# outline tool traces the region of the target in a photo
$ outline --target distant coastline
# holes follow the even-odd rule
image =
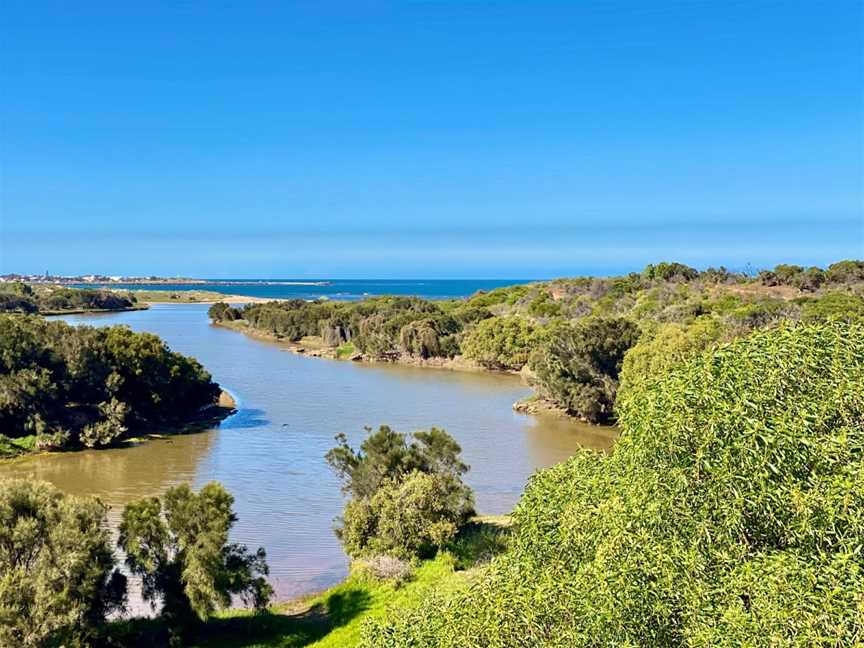
[[[75,285],[83,284],[97,287],[126,284],[145,284],[198,285],[223,286],[265,285],[280,286],[329,286],[333,283],[325,280],[313,281],[275,280],[219,280],[179,277],[138,277],[95,275],[57,276],[48,274],[36,275],[11,274],[0,275],[0,283],[19,282],[30,284]]]

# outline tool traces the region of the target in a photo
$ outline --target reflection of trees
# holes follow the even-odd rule
[[[608,426],[598,426],[552,415],[541,415],[526,417],[530,422],[527,426],[526,437],[529,453],[535,466],[543,468],[562,462],[574,454],[580,447],[599,450],[609,450],[618,434],[617,428]]]
[[[128,501],[145,496],[160,494],[171,484],[194,481],[200,463],[213,446],[215,434],[211,431],[144,441],[131,447],[36,455],[0,466],[0,478],[15,477],[49,481],[65,492],[78,495],[95,495],[113,509],[109,515],[113,519]]]

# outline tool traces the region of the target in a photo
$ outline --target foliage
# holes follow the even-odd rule
[[[639,336],[639,328],[631,321],[621,318],[589,318],[575,325],[561,325],[550,330],[537,350],[532,354],[529,366],[533,373],[532,383],[542,397],[561,406],[570,413],[593,423],[605,422],[611,419],[622,361],[627,350],[636,343]]]
[[[455,538],[458,530],[473,512],[473,502],[469,490],[446,475],[414,471],[401,477],[384,479],[370,499],[352,499],[346,506],[339,535],[347,554],[352,557],[386,555],[407,559],[415,557],[428,557]]]
[[[864,281],[864,261],[860,260],[844,260],[830,265],[826,272],[828,281],[835,284],[841,283],[845,284]]]
[[[117,326],[108,328],[74,327],[58,321],[47,321],[34,316],[0,315],[0,428],[6,436],[13,438],[36,435],[40,447],[52,447],[67,441],[93,447],[111,444],[129,429],[155,422],[189,419],[203,407],[214,403],[220,390],[197,361],[172,351],[156,336]]]
[[[345,508],[337,533],[347,553],[352,557],[371,556],[384,554],[404,558],[429,555],[452,539],[473,512],[473,497],[470,489],[461,480],[468,467],[460,458],[461,447],[445,432],[436,428],[413,433],[412,440],[386,426],[381,426],[374,434],[370,434],[356,451],[349,446],[344,435],[337,436],[338,445],[327,453],[326,459],[343,483],[343,491],[353,496]]]
[[[36,291],[28,285],[20,282],[0,283],[0,312],[46,313],[72,311],[109,310],[120,310],[132,308],[137,302],[135,296],[130,293],[121,294],[113,291],[51,286],[41,286]]]
[[[709,316],[701,316],[689,324],[669,323],[647,327],[639,341],[625,354],[620,375],[620,393],[644,381],[661,377],[690,355],[703,351],[720,341],[728,334],[728,329],[722,326],[719,319]]]
[[[792,286],[803,291],[814,291],[823,285],[828,277],[827,273],[818,267],[811,267],[806,269],[798,265],[786,264],[779,264],[773,270],[760,272],[758,278],[766,286]]]
[[[649,264],[642,270],[642,276],[648,280],[671,281],[690,281],[699,277],[699,271],[693,268],[677,262],[661,262],[657,264]]]
[[[88,643],[98,626],[108,613],[121,608],[125,600],[126,579],[113,569],[114,563],[105,517],[106,509],[96,498],[79,498],[62,494],[48,483],[34,480],[0,480],[0,646],[19,646],[78,645]]]
[[[519,370],[525,365],[531,352],[540,340],[539,328],[529,320],[518,317],[500,317],[482,321],[467,334],[461,345],[466,358],[472,359],[482,365],[490,368]]]
[[[214,321],[233,321],[241,318],[241,314],[238,309],[230,306],[224,302],[217,302],[208,309],[208,317]]]
[[[801,318],[807,321],[812,321],[832,319],[864,320],[864,295],[856,295],[844,292],[833,291],[817,297],[801,299]]]
[[[219,484],[211,481],[196,494],[186,484],[169,489],[162,498],[150,497],[129,504],[123,512],[118,543],[126,555],[126,563],[132,573],[142,577],[142,597],[153,604],[159,600],[162,604],[162,616],[170,627],[182,633],[195,619],[203,620],[216,609],[229,607],[232,595],[237,596],[257,610],[264,610],[272,594],[272,589],[265,578],[268,573],[263,547],[251,554],[244,545],[228,543],[229,530],[237,518],[232,511],[233,497]]]
[[[330,450],[325,457],[328,463],[343,483],[343,492],[360,499],[370,499],[385,479],[398,479],[414,471],[430,474],[443,474],[457,482],[470,469],[460,458],[461,449],[457,442],[443,430],[434,427],[427,431],[417,431],[412,434],[410,442],[407,435],[395,431],[387,425],[383,425],[373,434],[370,427],[365,429],[369,434],[357,451],[350,447],[344,434],[336,435],[338,445]]]
[[[864,574],[861,550],[864,518],[864,324],[838,323],[778,326],[688,358],[662,378],[634,386],[619,402],[622,437],[609,456],[583,450],[566,462],[534,476],[514,514],[515,535],[510,546],[467,590],[431,595],[422,605],[367,624],[363,645],[368,646],[684,646],[794,645],[799,646],[853,646],[864,641]]]

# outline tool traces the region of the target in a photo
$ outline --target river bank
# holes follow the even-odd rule
[[[348,562],[331,527],[345,505],[337,480],[323,458],[343,432],[355,447],[367,437],[365,427],[386,424],[403,433],[440,427],[456,438],[471,469],[465,479],[475,492],[477,511],[501,515],[513,510],[531,474],[571,457],[580,448],[608,449],[614,441],[616,431],[550,416],[526,416],[511,410],[513,403],[531,394],[517,376],[483,371],[435,371],[399,363],[333,362],[307,358],[305,353],[279,352],[285,347],[209,323],[206,304],[157,304],[146,311],[65,317],[70,324],[104,327],[119,325],[160,336],[172,350],[196,358],[235,399],[238,413],[199,433],[169,434],[174,430],[155,428],[138,442],[97,450],[34,453],[0,463],[0,478],[41,479],[72,495],[95,495],[109,507],[109,525],[116,530],[123,507],[142,497],[159,495],[180,482],[199,486],[217,480],[234,494],[238,521],[232,532],[232,541],[266,548],[277,601],[287,601],[338,585],[348,576]]]
[[[151,425],[136,431],[110,446],[89,449],[95,451],[126,447],[146,441],[184,434],[189,434],[205,430],[217,425],[237,411],[237,404],[235,399],[228,391],[222,390],[216,402],[203,409],[190,419],[172,424],[161,424],[158,428],[158,432],[152,429],[156,426]],[[87,449],[82,447],[64,448],[60,449],[40,447],[36,435],[12,438],[0,434],[0,463],[6,462],[32,455],[75,452]]]
[[[99,314],[105,314],[138,311],[149,309],[150,305],[146,303],[139,303],[129,307],[106,309],[79,309],[57,310],[40,311],[38,314],[44,316],[57,316],[76,315]]]
[[[461,356],[450,358],[435,357],[423,358],[404,353],[383,358],[375,358],[357,351],[350,342],[337,347],[326,345],[320,336],[307,336],[298,341],[292,341],[280,336],[248,326],[244,320],[226,321],[212,321],[214,326],[242,333],[252,338],[277,344],[286,351],[308,357],[373,364],[394,365],[480,373],[512,375],[518,376],[520,372],[491,370]]]

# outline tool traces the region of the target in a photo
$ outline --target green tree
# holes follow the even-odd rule
[[[352,496],[345,509],[341,525],[337,532],[348,554],[355,557],[372,553],[386,553],[402,557],[428,552],[440,546],[465,523],[473,511],[473,494],[462,478],[469,468],[460,457],[461,449],[457,442],[444,431],[436,428],[413,433],[410,438],[382,425],[375,433],[370,433],[357,451],[349,446],[345,435],[337,435],[338,445],[327,453],[326,459],[343,484],[343,491]],[[402,523],[419,532],[413,539],[400,534],[397,528]],[[398,510],[400,500],[408,509]]]
[[[212,481],[195,494],[187,484],[169,489],[162,498],[150,497],[128,504],[123,512],[118,544],[126,555],[126,562],[131,572],[142,578],[142,597],[153,604],[161,600],[163,617],[174,632],[181,634],[197,620],[203,620],[218,608],[229,607],[232,596],[237,596],[257,610],[264,610],[272,594],[272,589],[265,578],[268,573],[264,548],[250,554],[245,545],[228,543],[229,530],[237,519],[232,510],[233,498],[220,484]]]
[[[46,482],[31,480],[2,480],[0,484],[0,646],[58,646],[87,645],[107,614],[123,607],[127,581],[115,568],[106,519],[106,507],[94,498],[81,498],[65,495]]]
[[[339,535],[347,554],[354,558],[363,556],[390,555],[405,559],[428,557],[454,539],[458,531],[467,521],[473,510],[470,492],[465,488],[459,488],[446,475],[424,473],[416,470],[399,478],[386,478],[370,499],[352,499],[346,507]]]
[[[618,383],[618,377],[625,353],[639,338],[639,327],[630,321],[622,318],[590,318],[573,325],[561,325],[551,329],[538,349],[532,354],[529,367],[534,374],[532,382],[541,396],[560,405],[571,413],[592,422],[608,422],[612,417]]]
[[[701,316],[689,324],[669,323],[647,327],[639,341],[627,351],[622,364],[619,394],[623,394],[629,389],[645,381],[660,380],[674,367],[690,356],[704,351],[717,343],[731,338],[735,332],[724,326],[719,319],[711,316]]]

